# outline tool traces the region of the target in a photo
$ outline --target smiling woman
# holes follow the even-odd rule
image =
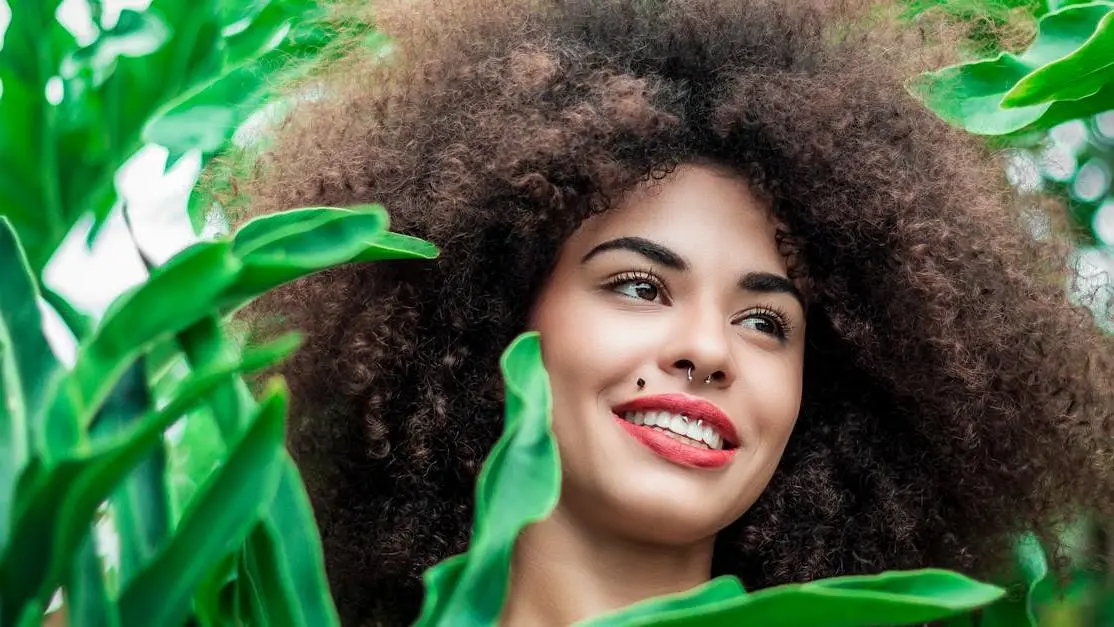
[[[1081,512],[1111,513],[1112,345],[1085,308],[1073,306],[1062,288],[1068,265],[1057,242],[1033,240],[1010,207],[1008,186],[990,157],[909,99],[892,69],[902,66],[870,38],[890,36],[872,11],[870,36],[853,25],[862,16],[848,2],[820,12],[814,3],[698,0],[465,0],[376,2],[376,22],[395,42],[389,63],[357,48],[323,77],[326,97],[298,105],[248,185],[257,214],[297,206],[382,202],[391,212],[393,229],[438,243],[440,260],[345,267],[303,282],[271,298],[257,314],[277,313],[307,331],[308,343],[285,370],[294,396],[289,443],[307,480],[322,529],[331,583],[346,624],[403,625],[418,615],[422,570],[467,546],[475,476],[499,431],[502,402],[498,358],[521,331],[538,330],[553,391],[553,425],[564,474],[560,500],[552,517],[525,530],[514,550],[506,625],[565,624],[730,572],[751,588],[837,575],[926,566],[953,567],[978,576],[998,572],[1012,540],[1027,529],[1045,538]]]

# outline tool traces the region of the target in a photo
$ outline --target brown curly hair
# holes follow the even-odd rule
[[[843,3],[705,0],[444,0],[375,5],[377,27],[395,38],[388,53],[357,48],[326,71],[317,93],[294,108],[247,185],[254,214],[301,206],[379,202],[389,209],[394,230],[432,240],[444,251],[436,262],[393,262],[337,268],[275,293],[258,308],[308,332],[306,345],[284,369],[294,397],[289,444],[307,481],[324,540],[329,575],[345,624],[403,624],[417,615],[423,569],[467,546],[473,481],[501,426],[502,395],[496,359],[512,338],[525,329],[529,309],[564,240],[587,216],[606,210],[630,187],[691,161],[712,161],[745,177],[791,234],[798,267],[811,284],[804,396],[799,421],[778,471],[760,501],[718,539],[714,570],[738,575],[749,589],[835,575],[934,565],[982,575],[997,572],[1013,534],[1033,529],[1045,538],[1079,511],[1107,514],[1112,490],[1112,343],[1086,308],[1071,304],[1065,288],[1071,276],[1064,245],[1055,237],[1038,242],[1027,230],[999,166],[976,141],[940,123],[902,90],[901,39],[853,26],[866,17],[878,31],[886,20]]]

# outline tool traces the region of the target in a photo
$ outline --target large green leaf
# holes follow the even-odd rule
[[[582,627],[615,627],[641,622],[651,622],[660,615],[718,606],[725,601],[737,600],[746,594],[741,582],[735,577],[724,576],[716,578],[692,590],[676,594],[659,597],[635,604],[611,614],[581,623]]]
[[[523,528],[546,517],[556,505],[560,488],[560,466],[557,448],[550,429],[551,400],[548,379],[542,363],[539,339],[536,333],[527,333],[517,338],[504,353],[501,362],[506,391],[506,409],[504,431],[486,461],[477,481],[473,534],[467,553],[437,565],[425,573],[426,597],[417,625],[489,626],[497,624],[506,599],[511,555],[515,540]]]
[[[275,346],[267,346],[256,352],[247,352],[240,361],[216,363],[191,375],[171,401],[159,411],[151,411],[133,427],[120,435],[98,443],[86,454],[65,457],[49,467],[43,467],[38,457],[25,470],[16,489],[16,507],[11,541],[0,558],[0,595],[4,600],[0,613],[0,624],[9,624],[27,602],[45,604],[53,590],[62,583],[72,565],[70,559],[92,521],[95,510],[154,447],[161,445],[163,431],[215,387],[236,374],[269,366],[288,353],[277,351]]]
[[[235,286],[226,291],[224,307],[234,310],[261,294],[282,284],[327,268],[342,264],[390,259],[432,259],[438,252],[435,246],[422,240],[386,231],[388,219],[385,211],[376,205],[354,209],[314,208],[289,211],[256,218],[242,227],[234,237],[233,251],[244,264]]]
[[[907,83],[909,91],[942,119],[975,134],[998,135],[1049,128],[1067,120],[1101,112],[1110,108],[1109,93],[1100,93],[1114,78],[1110,71],[1110,59],[1106,54],[1111,48],[1111,13],[1114,9],[1114,2],[1092,2],[1067,6],[1047,14],[1040,20],[1038,37],[1023,54],[1002,53],[993,58],[952,66],[918,76]]]
[[[64,455],[82,442],[82,429],[88,425],[122,375],[136,357],[161,338],[177,332],[210,314],[222,292],[235,281],[242,265],[230,254],[230,244],[226,242],[204,242],[189,248],[155,271],[146,283],[116,301],[106,313],[102,322],[88,342],[80,347],[74,368],[65,379],[48,416],[42,448],[45,455],[52,457]]]
[[[310,503],[293,460],[287,456],[284,461],[280,486],[267,512],[251,536],[245,557],[249,560],[248,570],[252,583],[261,590],[268,603],[264,609],[269,617],[266,624],[312,627],[336,626],[340,624],[324,574],[324,561]]]
[[[39,431],[47,403],[48,392],[63,373],[63,369],[45,339],[38,307],[39,296],[33,274],[10,222],[0,215],[0,503],[13,503],[16,478],[32,453],[33,433]],[[8,517],[11,509],[0,510],[0,552],[6,544],[11,522]]]
[[[283,458],[283,424],[285,412],[285,393],[281,385],[274,387],[262,404],[256,418],[223,465],[211,479],[196,502],[184,516],[169,544],[151,564],[122,593],[119,604],[122,627],[176,627],[184,622],[188,615],[193,592],[216,562],[242,544],[272,498],[280,478]]]
[[[602,618],[586,624],[597,626],[622,626],[652,625],[659,627],[735,627],[739,625],[777,625],[781,627],[874,627],[880,625],[917,625],[969,612],[992,603],[1003,595],[1003,589],[975,581],[951,571],[927,569],[918,571],[899,571],[867,576],[842,577],[776,587],[724,599],[707,593],[672,599],[670,611],[658,613],[639,613],[636,605],[617,614],[615,619]]]

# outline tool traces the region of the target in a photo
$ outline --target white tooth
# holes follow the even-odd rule
[[[713,433],[712,442],[708,442],[709,448],[716,450],[722,449],[723,442],[721,436],[717,433]]]
[[[634,413],[632,421],[635,425],[640,425],[644,424],[644,420],[645,416],[643,413]]]
[[[669,424],[669,430],[679,435],[687,435],[688,423],[680,416],[674,415]]]
[[[667,429],[669,429],[672,419],[674,415],[668,412],[664,411],[660,411],[656,413],[656,424],[660,427]]]
[[[640,425],[644,424],[648,426],[652,426],[652,421],[651,419],[653,415],[652,413],[646,413],[640,412],[636,414],[637,418],[635,423]]]
[[[701,442],[704,428],[699,420],[695,422],[690,422],[688,425],[687,431],[685,435],[691,439]]]
[[[714,437],[716,434],[715,430],[712,427],[705,425],[702,430],[701,438],[700,439],[711,447],[714,442]]]

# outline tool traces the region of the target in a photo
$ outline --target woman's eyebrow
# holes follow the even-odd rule
[[[622,237],[601,243],[588,252],[581,260],[582,264],[587,262],[596,255],[612,250],[628,250],[634,252],[662,265],[675,270],[684,271],[689,267],[683,258],[668,248],[662,245],[641,237]]]
[[[740,288],[746,291],[760,293],[786,293],[794,297],[799,303],[802,309],[807,309],[803,295],[794,283],[787,276],[766,272],[750,272],[743,276],[739,282]]]

